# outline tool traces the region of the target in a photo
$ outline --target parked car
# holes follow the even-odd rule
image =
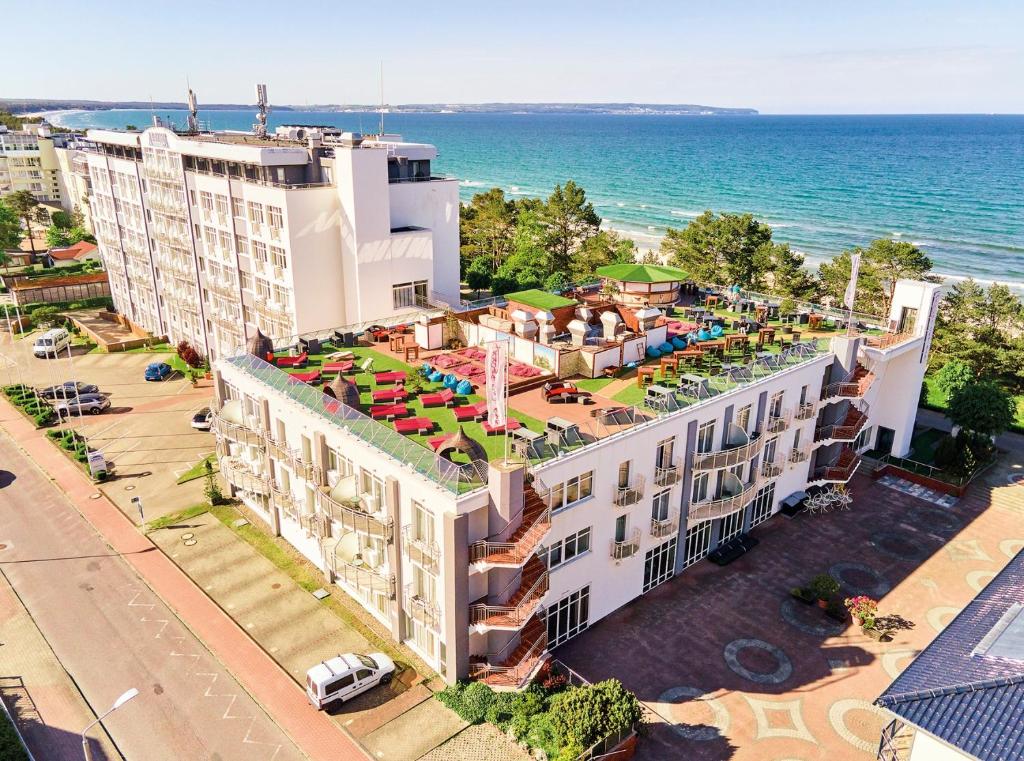
[[[53,409],[59,416],[87,414],[99,414],[110,407],[111,403],[109,399],[99,394],[84,394],[77,397],[58,401],[53,404]]]
[[[43,358],[56,357],[58,353],[67,349],[71,342],[70,332],[63,328],[54,328],[47,331],[36,338],[33,347],[33,353],[36,357]]]
[[[197,412],[192,418],[191,423],[191,427],[198,430],[205,431],[209,431],[212,425],[213,414],[209,407],[204,407]]]
[[[99,390],[96,385],[73,381],[69,381],[62,384],[49,387],[37,390],[37,393],[41,398],[50,400],[72,398],[77,395],[86,394],[100,394]]]
[[[395,664],[390,657],[382,653],[366,655],[346,653],[322,662],[307,671],[307,697],[316,708],[321,710],[331,703],[346,701],[377,685],[390,683],[395,671]]]
[[[571,402],[584,403],[588,403],[592,397],[591,393],[580,389],[572,383],[561,381],[554,381],[545,383],[542,389],[544,399],[548,402],[559,402],[566,403]]]
[[[159,362],[155,362],[150,364],[145,368],[144,377],[146,381],[161,381],[166,379],[173,371],[171,367],[167,363]]]

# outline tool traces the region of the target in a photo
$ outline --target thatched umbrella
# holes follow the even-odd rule
[[[456,433],[451,436],[439,445],[436,451],[441,456],[451,460],[451,454],[457,452],[466,455],[470,461],[488,461],[488,456],[485,449],[481,444],[467,436],[461,424]]]
[[[358,409],[360,405],[360,395],[359,390],[356,384],[346,379],[339,373],[334,380],[324,386],[323,393],[334,398],[346,405],[353,408]]]
[[[268,355],[272,355],[274,351],[273,342],[257,328],[256,332],[250,339],[247,345],[247,352],[262,359],[266,359]]]

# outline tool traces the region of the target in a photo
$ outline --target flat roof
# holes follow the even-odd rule
[[[599,276],[610,279],[625,282],[655,283],[687,281],[689,277],[686,272],[678,268],[664,265],[636,264],[614,264],[597,268],[596,272]]]
[[[529,289],[520,292],[505,294],[505,298],[510,302],[514,302],[538,309],[548,310],[568,306],[576,305],[576,301],[562,296],[538,289]]]

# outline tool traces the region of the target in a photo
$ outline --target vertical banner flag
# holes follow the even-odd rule
[[[851,271],[850,280],[844,296],[844,305],[852,312],[854,305],[856,287],[859,271],[861,255],[858,253],[851,256]]]
[[[924,363],[928,357],[934,333],[935,324],[940,302],[942,297],[942,288],[936,288],[933,292],[927,326],[919,360],[919,363]]]
[[[485,363],[486,367],[486,395],[488,418],[489,423],[493,426],[504,426],[506,422],[508,344],[504,341],[491,341],[487,346]]]

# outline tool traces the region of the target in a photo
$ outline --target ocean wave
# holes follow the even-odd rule
[[[700,216],[704,212],[689,211],[687,210],[671,209],[670,214],[674,216],[689,218],[696,218]]]
[[[485,185],[485,183],[480,181],[470,180],[459,180],[459,185],[463,187],[480,187]]]

